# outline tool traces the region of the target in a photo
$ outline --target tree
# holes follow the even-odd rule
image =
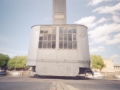
[[[0,53],[0,67],[6,67],[8,62],[10,58],[8,55],[5,55]]]
[[[92,68],[95,69],[99,69],[100,71],[105,67],[107,66],[105,65],[103,60],[101,56],[99,55],[91,55],[92,63]]]
[[[10,69],[15,69],[18,68],[16,69],[26,68],[26,61],[27,57],[25,56],[16,56],[12,58],[11,58],[8,63],[7,65],[9,68]]]

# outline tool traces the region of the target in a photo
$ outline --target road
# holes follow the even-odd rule
[[[0,77],[0,90],[120,90],[120,81],[116,80],[86,80],[64,79],[48,78],[41,78],[25,77]]]

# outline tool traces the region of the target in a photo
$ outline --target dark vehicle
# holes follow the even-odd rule
[[[6,75],[6,73],[7,75],[6,70],[0,70],[0,75]]]

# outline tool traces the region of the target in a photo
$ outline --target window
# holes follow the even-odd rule
[[[56,46],[56,45],[55,41],[52,41],[52,48],[55,48]]]
[[[48,41],[51,41],[52,39],[52,35],[50,33],[48,36]]]
[[[39,48],[42,48],[42,41],[40,41],[39,44]]]
[[[63,46],[63,42],[60,41],[59,44],[59,48],[61,48],[62,50]]]
[[[76,34],[73,34],[73,40],[76,40]]]
[[[39,45],[38,47],[40,48],[47,49],[45,48],[55,49],[56,47],[56,28],[54,27],[41,27],[40,30]]]
[[[72,41],[72,34],[68,34],[68,41]]]
[[[63,38],[63,34],[60,34],[59,36],[59,40],[61,40],[62,42]]]
[[[44,40],[47,40],[47,34],[44,34]]]
[[[66,50],[67,46],[67,42],[64,42],[64,47]]]
[[[64,41],[67,41],[67,34],[64,34]]]
[[[51,48],[51,43],[53,43],[49,41],[48,44],[48,48]]]
[[[59,30],[59,48],[62,49],[77,49],[77,45],[76,34],[76,28],[74,27],[60,27]]]
[[[43,48],[46,48],[47,46],[47,42],[45,41],[43,41]]]
[[[68,48],[71,49],[72,49],[72,42],[68,41]]]
[[[73,45],[73,49],[76,49],[77,47],[77,41],[73,41],[72,45],[73,43],[72,47]]]

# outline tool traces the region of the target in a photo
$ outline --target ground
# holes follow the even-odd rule
[[[38,78],[28,77],[1,77],[0,75],[0,90],[120,90],[120,81],[118,80],[100,80],[84,79],[86,80],[82,79],[83,80],[79,79],[72,79],[58,78],[60,79],[52,78],[40,78],[36,77]]]

